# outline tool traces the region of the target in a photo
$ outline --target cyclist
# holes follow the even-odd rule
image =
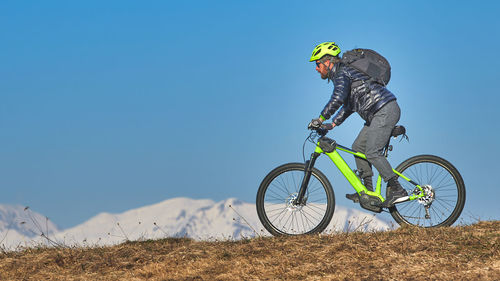
[[[332,81],[334,85],[333,94],[318,118],[311,120],[308,128],[315,128],[322,127],[330,130],[337,126],[341,125],[344,120],[354,112],[358,113],[365,122],[364,126],[353,144],[352,149],[365,154],[367,160],[355,156],[357,168],[364,185],[368,190],[373,191],[373,184],[372,180],[373,172],[371,166],[373,165],[388,184],[388,196],[383,205],[388,208],[398,202],[406,200],[408,194],[401,186],[387,159],[383,155],[382,151],[388,140],[394,127],[400,118],[400,109],[396,101],[396,97],[385,86],[370,80],[369,76],[354,68],[341,62],[339,55],[342,50],[333,42],[326,42],[315,46],[310,61],[316,63],[316,70],[324,80]],[[359,203],[359,194],[346,194],[347,198]],[[322,123],[331,117],[336,112],[331,123]]]

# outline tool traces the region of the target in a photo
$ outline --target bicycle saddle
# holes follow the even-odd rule
[[[391,136],[396,138],[397,137],[401,135],[407,136],[406,135],[406,130],[404,126],[400,125],[396,125],[392,131],[391,134]]]

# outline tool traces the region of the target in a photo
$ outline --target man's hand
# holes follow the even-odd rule
[[[321,127],[322,129],[331,130],[335,127],[335,124],[333,123],[325,123],[327,124],[322,124]]]
[[[321,118],[317,118],[315,119],[311,119],[313,120],[309,123],[308,128],[309,129],[315,129],[320,128],[320,127],[322,124],[323,120]]]

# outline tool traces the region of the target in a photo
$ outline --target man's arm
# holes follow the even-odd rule
[[[324,108],[320,115],[320,119],[326,120],[330,118],[343,104],[345,100],[349,94],[351,90],[351,82],[349,78],[345,73],[340,73],[342,74],[336,76],[333,80],[334,86],[334,90],[332,95],[329,101]]]
[[[347,117],[349,117],[353,112],[352,110],[348,109],[347,110],[345,104],[338,112],[334,118],[332,119],[332,123],[333,123],[337,126],[341,125]]]

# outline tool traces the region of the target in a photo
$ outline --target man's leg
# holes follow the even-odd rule
[[[369,127],[365,125],[358,135],[352,146],[352,149],[358,152],[365,153],[366,153],[367,138],[367,134],[369,129]],[[361,178],[368,177],[372,177],[373,175],[371,164],[365,159],[357,157],[355,157],[355,160],[357,168]]]
[[[407,196],[407,192],[402,188],[397,180],[397,176],[393,171],[391,166],[382,152],[390,137],[392,131],[394,127],[399,120],[400,116],[400,109],[396,101],[394,101],[389,103],[379,110],[374,116],[370,125],[367,130],[366,137],[366,155],[369,162],[374,166],[385,181],[389,183],[390,191],[390,195],[386,203],[391,205],[399,198]]]
[[[367,160],[357,157],[355,157],[356,167],[357,165],[358,172],[365,186],[369,191],[373,191],[373,187],[372,178],[373,174],[372,170],[371,165]],[[366,133],[368,128],[369,127],[365,125],[352,145],[352,149],[358,152],[365,153],[366,149]],[[359,196],[356,192],[351,194],[346,194],[346,198],[354,201],[355,202],[359,202]]]
[[[400,119],[400,110],[396,101],[394,101],[389,103],[376,112],[371,122],[370,126],[367,127],[366,134],[366,156],[368,161],[375,167],[386,182],[392,177],[396,176],[386,158],[383,154],[383,149],[387,143],[391,135],[392,130]]]

